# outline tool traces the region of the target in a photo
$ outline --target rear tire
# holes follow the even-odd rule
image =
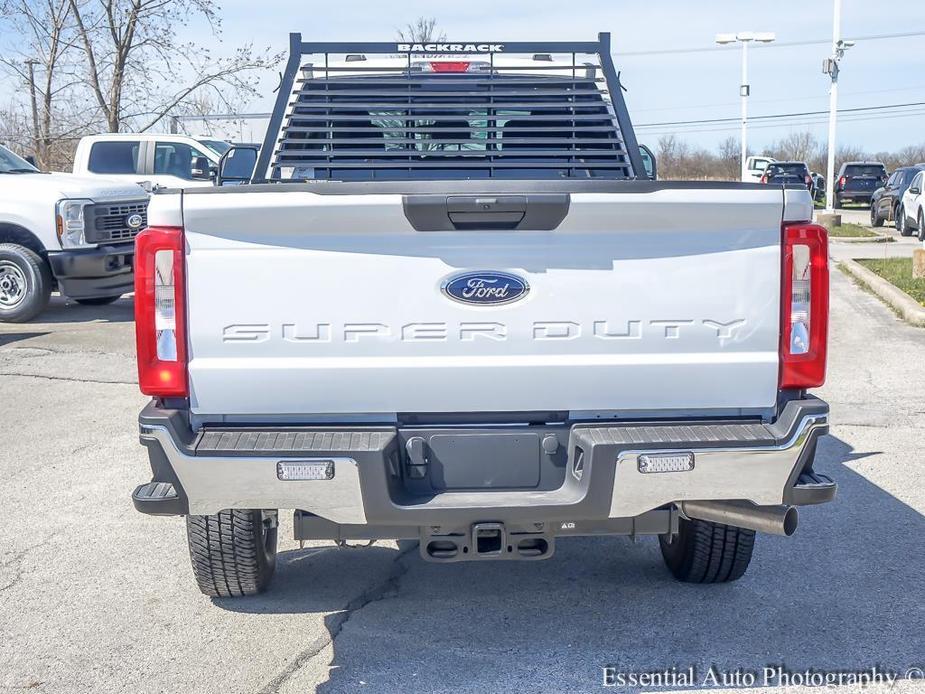
[[[53,280],[47,263],[33,250],[17,244],[7,243],[0,245],[0,322],[26,322],[37,316],[47,307],[50,297]]]
[[[679,532],[677,536],[660,536],[659,541],[662,555],[666,565],[677,580],[688,583],[721,583],[735,581],[743,576],[751,561],[755,539],[755,531],[705,521],[680,518],[679,523]]]
[[[925,242],[925,217],[922,210],[920,210],[917,217],[917,231],[918,229],[917,237],[919,241]]]
[[[882,227],[885,221],[879,215],[877,211],[877,206],[872,203],[870,209],[871,227]]]
[[[100,306],[112,304],[119,299],[122,295],[116,295],[118,296],[85,298],[75,299],[76,302],[82,305],[93,306]]]
[[[255,510],[223,510],[216,514],[208,515],[191,515],[187,517],[187,532],[190,556],[194,575],[201,593],[213,597],[237,597],[262,593],[270,583],[275,567],[277,540],[276,512]]]
[[[912,231],[907,222],[904,207],[900,206],[897,211],[896,222],[895,221],[896,228],[900,235],[906,237],[911,235]]]

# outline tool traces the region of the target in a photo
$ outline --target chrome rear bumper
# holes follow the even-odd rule
[[[616,424],[584,423],[486,429],[401,427],[221,427],[192,432],[185,423],[185,413],[148,406],[140,417],[141,442],[148,447],[155,482],[171,483],[176,491],[149,502],[136,494],[136,508],[149,513],[210,514],[226,508],[297,508],[339,525],[414,526],[464,524],[492,521],[511,523],[630,519],[680,501],[747,500],[759,505],[822,503],[834,497],[834,484],[815,475],[815,485],[801,486],[801,474],[810,473],[817,438],[827,432],[827,404],[813,397],[787,403],[775,424],[690,422]],[[534,449],[539,441],[537,482],[531,486],[521,474],[513,486],[483,484],[476,488],[454,488],[445,480],[490,459],[489,476],[500,474],[511,454],[510,441],[504,442],[504,459],[491,458],[498,437],[511,437]],[[290,481],[277,478],[277,463],[285,461],[334,461],[332,479]],[[694,468],[681,472],[645,472],[639,466],[639,456],[661,452],[691,452]],[[459,450],[478,452],[456,469],[412,450],[445,448],[448,435],[450,440],[472,438]],[[414,470],[415,455],[420,456],[424,466]]]

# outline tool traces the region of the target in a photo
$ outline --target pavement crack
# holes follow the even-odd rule
[[[105,384],[126,385],[137,385],[137,383],[132,381],[121,381],[81,378],[35,374],[31,373],[11,372],[0,372],[0,376],[15,376],[29,378],[35,378],[56,381],[63,381],[79,383]]]
[[[54,532],[43,540],[24,549],[9,559],[0,564],[0,568],[5,568],[16,564],[18,565],[14,571],[12,579],[7,583],[0,587],[0,593],[4,592],[14,587],[21,582],[24,577],[25,573],[22,567],[22,562],[28,554],[50,542],[58,536],[59,532]]]
[[[408,567],[403,560],[405,556],[417,547],[417,543],[409,543],[408,547],[399,551],[394,560],[388,575],[380,582],[349,602],[343,610],[332,615],[328,628],[328,635],[315,640],[267,684],[257,694],[277,694],[285,683],[297,672],[337,639],[344,627],[356,613],[373,603],[393,597],[397,594],[401,578],[407,573]]]

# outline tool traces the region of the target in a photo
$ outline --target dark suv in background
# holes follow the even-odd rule
[[[812,194],[814,185],[813,180],[806,162],[788,161],[786,162],[776,162],[770,163],[760,180],[761,183],[782,185],[783,184],[794,185],[798,184],[806,186]]]
[[[903,194],[909,186],[916,173],[924,169],[925,165],[915,165],[896,169],[884,186],[877,189],[872,195],[870,215],[872,227],[881,227],[885,221],[895,221],[897,208],[900,204]]]
[[[870,203],[873,195],[876,190],[885,184],[887,177],[885,166],[879,162],[845,162],[841,167],[835,184],[834,197],[834,208],[840,208],[844,202],[863,203]]]

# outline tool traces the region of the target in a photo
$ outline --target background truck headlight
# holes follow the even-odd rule
[[[93,201],[83,199],[67,199],[58,201],[56,205],[56,232],[62,248],[79,248],[93,246],[85,241],[85,231],[84,208]]]

